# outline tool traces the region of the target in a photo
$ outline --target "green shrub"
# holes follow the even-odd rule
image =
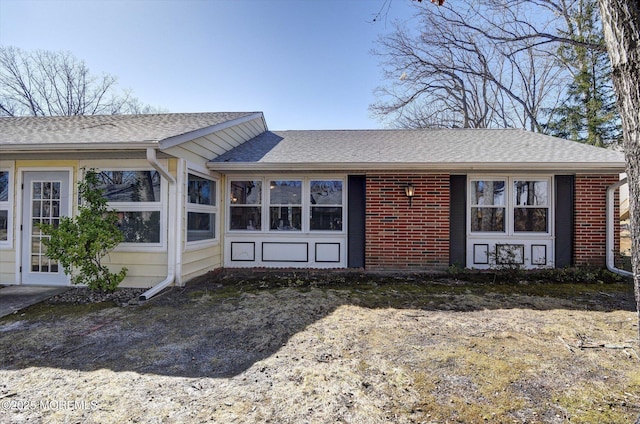
[[[59,225],[41,224],[39,226],[43,233],[51,237],[42,240],[47,249],[47,256],[61,264],[66,274],[70,276],[72,283],[86,285],[90,290],[114,291],[126,276],[127,269],[123,268],[117,273],[111,273],[109,269],[101,263],[102,258],[123,241],[124,237],[117,225],[118,219],[117,213],[107,208],[107,201],[98,185],[99,181],[96,171],[92,169],[86,171],[83,181],[78,182],[79,194],[82,202],[75,217],[61,217]]]

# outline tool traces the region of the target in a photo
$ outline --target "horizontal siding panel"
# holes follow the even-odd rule
[[[159,283],[165,279],[166,275],[161,277],[143,277],[127,276],[123,282],[118,286],[125,288],[149,288]]]
[[[222,251],[220,245],[213,246],[183,253],[182,276],[184,282],[190,279],[203,274],[211,270],[219,268],[222,266]]]
[[[129,265],[123,265],[128,269],[127,276],[134,277],[150,277],[156,279],[160,277],[165,278],[167,274],[167,264],[161,265],[133,264]],[[109,268],[114,272],[117,272],[122,266],[119,265],[109,264]]]
[[[0,284],[16,284],[15,265],[15,250],[0,250]]]
[[[205,259],[210,259],[215,256],[219,256],[221,253],[221,245],[216,245],[200,249],[188,251],[183,254],[183,264],[198,261]]]
[[[105,264],[110,264],[129,267],[131,265],[141,264],[148,265],[161,265],[166,268],[168,261],[166,252],[160,252],[156,253],[152,252],[127,252],[123,251],[121,252],[111,252],[104,260]]]

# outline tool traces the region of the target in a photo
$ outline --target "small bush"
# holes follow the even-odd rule
[[[124,237],[117,225],[118,217],[116,212],[108,209],[102,190],[98,186],[99,181],[96,171],[90,168],[86,173],[83,181],[78,182],[79,194],[82,202],[75,217],[61,217],[58,227],[47,223],[38,225],[42,232],[51,237],[42,240],[47,249],[47,256],[61,264],[66,274],[71,276],[71,283],[86,285],[89,289],[110,292],[114,291],[126,276],[127,269],[123,268],[117,273],[111,273],[109,269],[101,263],[102,258],[123,241]]]

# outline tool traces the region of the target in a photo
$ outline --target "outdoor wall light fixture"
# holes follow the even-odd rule
[[[405,187],[405,193],[406,195],[409,199],[410,206],[412,206],[412,198],[414,197],[415,193],[415,188],[411,183],[407,183],[409,184]]]

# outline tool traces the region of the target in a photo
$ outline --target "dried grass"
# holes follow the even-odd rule
[[[386,284],[327,287],[288,287],[250,291],[229,285],[224,287],[206,282],[137,307],[93,307],[83,311],[82,306],[46,305],[0,320],[0,386],[0,422],[42,422],[125,423],[129,422],[310,423],[340,422],[357,423],[402,423],[487,422],[496,423],[633,422],[640,413],[640,363],[632,292],[627,285],[584,286],[564,285],[536,294],[533,286],[514,285],[510,294],[503,288],[462,284],[433,286],[425,282],[395,282]],[[626,348],[579,348],[586,342]],[[72,408],[60,408],[60,401],[76,402]],[[40,401],[57,401],[47,408]]]

